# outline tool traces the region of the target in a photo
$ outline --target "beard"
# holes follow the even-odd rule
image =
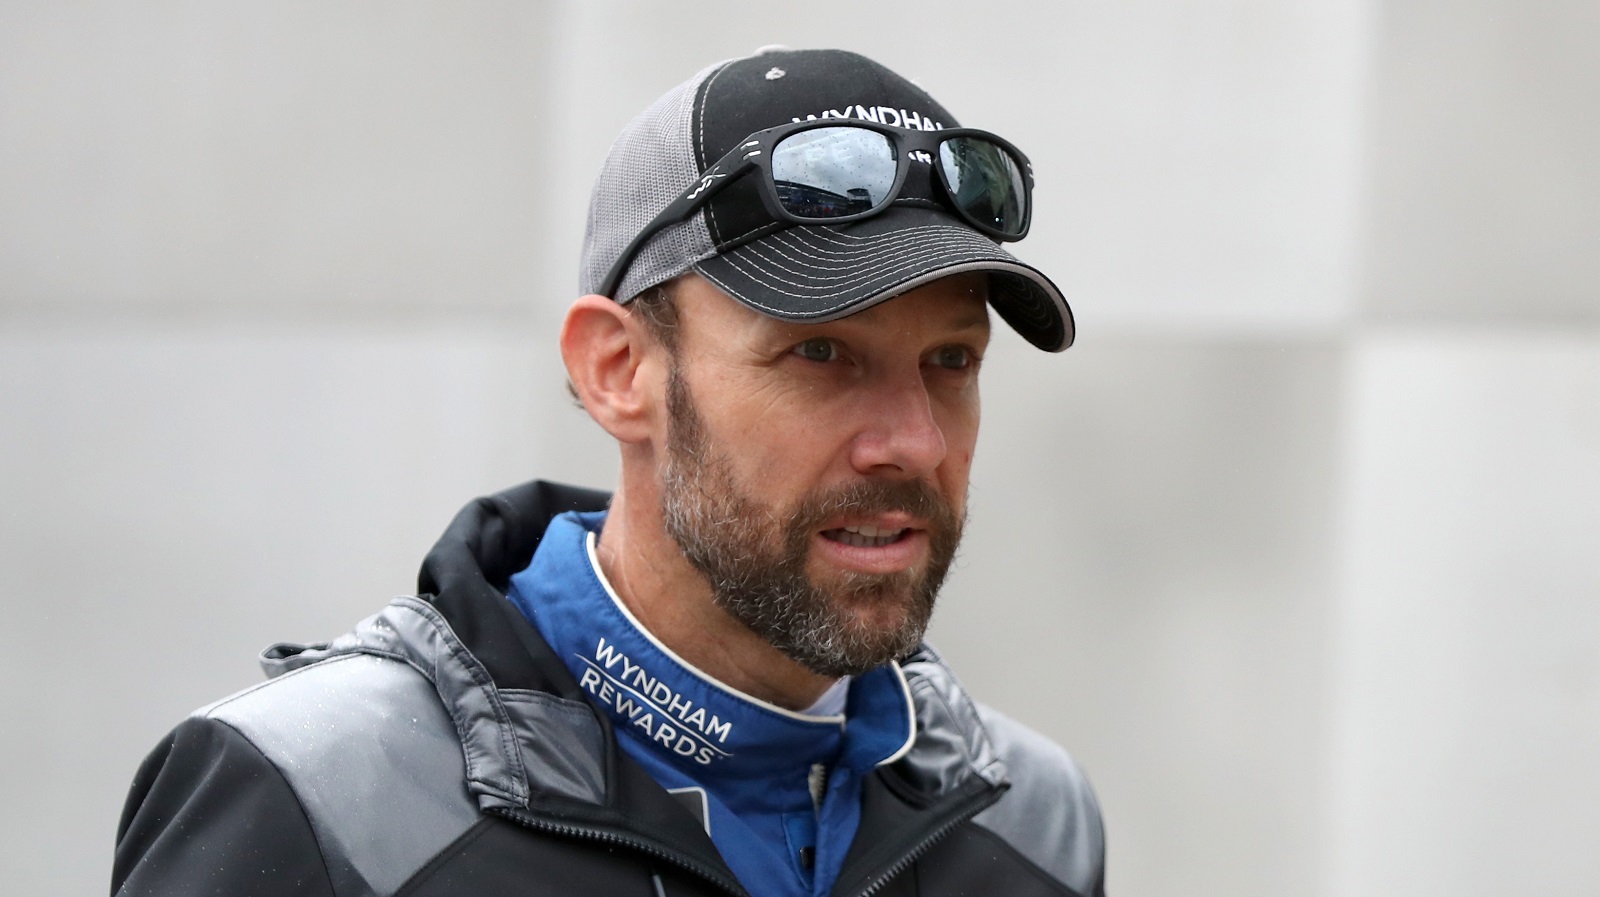
[[[705,427],[675,362],[670,370],[667,387],[669,426],[662,477],[662,509],[665,527],[691,564],[708,580],[714,603],[791,659],[814,673],[831,678],[861,674],[910,653],[920,642],[931,617],[937,595],[954,557],[964,524],[964,518],[925,481],[867,480],[805,494],[789,508],[774,508],[751,497],[735,477],[728,456],[710,444]],[[930,545],[927,568],[884,574],[838,571],[825,582],[814,582],[806,570],[812,536],[832,518],[903,510],[925,523]]]

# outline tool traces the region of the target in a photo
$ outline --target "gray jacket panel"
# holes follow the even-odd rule
[[[377,657],[352,653],[285,675],[197,712],[236,729],[275,765],[306,811],[336,892],[341,895],[391,895],[425,863],[480,820],[477,802],[467,790],[462,748],[451,721],[429,682],[408,666]]]
[[[978,704],[980,716],[991,743],[1005,761],[1011,788],[997,804],[974,817],[974,822],[1001,837],[1037,865],[1083,895],[1100,893],[1105,846],[1100,810],[1084,775],[1070,756],[1054,742],[989,707]]]

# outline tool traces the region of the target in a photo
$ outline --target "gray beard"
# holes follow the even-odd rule
[[[675,362],[667,379],[669,430],[662,475],[662,511],[666,528],[691,564],[708,579],[714,603],[790,658],[814,673],[831,678],[861,674],[910,653],[920,642],[931,617],[937,595],[955,555],[964,521],[932,487],[921,481],[866,481],[805,495],[794,508],[781,512],[753,501],[737,483],[726,455],[711,446],[700,417]],[[931,551],[926,571],[888,574],[842,573],[831,587],[814,583],[805,571],[812,534],[834,515],[879,513],[900,510],[927,521]],[[905,608],[896,626],[874,626],[854,618],[851,607],[892,602]]]

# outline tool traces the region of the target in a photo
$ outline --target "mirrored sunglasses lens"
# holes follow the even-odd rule
[[[825,220],[867,212],[887,202],[896,175],[896,159],[894,147],[886,135],[857,127],[824,127],[801,131],[782,140],[774,147],[771,157],[772,172],[780,203],[789,212],[801,218]]]
[[[1022,172],[1016,159],[999,145],[978,137],[953,137],[940,144],[940,163],[954,202],[969,216],[1003,234],[1021,234],[1026,218],[1026,188]]]

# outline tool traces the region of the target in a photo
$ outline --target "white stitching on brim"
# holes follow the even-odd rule
[[[818,245],[818,241],[831,242],[833,246],[842,246],[842,241],[829,241],[830,234],[820,231],[801,233],[794,229],[778,233],[766,239],[747,244],[752,250],[767,246],[791,246],[813,258],[826,262],[847,262],[857,259],[878,257],[886,250],[902,244],[913,243],[920,244],[935,240],[944,243],[960,243],[982,248],[987,252],[1005,254],[994,243],[964,229],[938,226],[923,226],[865,239],[859,238],[846,248],[833,249],[826,245]],[[745,246],[731,251],[736,254]]]
[[[729,296],[746,305],[781,319],[796,320],[807,319],[820,323],[848,316],[933,281],[957,274],[971,272],[993,272],[1019,275],[1043,288],[1039,273],[1015,262],[998,263],[991,261],[978,260],[959,263],[935,269],[863,299],[846,299],[830,307],[813,311],[795,311],[777,308],[746,296],[709,272],[697,267],[696,271]],[[1065,302],[1048,291],[1051,306],[1061,315],[1063,322],[1070,319],[1060,307]],[[774,290],[778,292],[804,299],[816,298]]]
[[[953,255],[968,256],[952,262],[985,260],[1006,261],[1004,257],[985,255],[974,257],[971,253],[951,251],[967,248],[969,244],[941,243],[932,245],[919,244],[921,251],[893,256],[878,256],[862,260],[876,264],[860,266],[853,270],[833,275],[814,274],[814,267],[800,270],[779,264],[777,259],[764,257],[742,259],[732,255],[723,257],[728,265],[761,284],[780,292],[798,297],[822,296],[881,280],[890,280],[925,264]],[[779,288],[778,283],[810,292],[793,292]],[[784,277],[784,273],[805,277],[803,281]],[[801,266],[805,263],[790,256],[782,256]]]
[[[917,243],[884,247],[882,252],[843,264],[813,257],[781,247],[764,247],[759,250],[729,255],[730,263],[767,271],[775,278],[787,274],[800,278],[795,284],[802,287],[813,282],[826,289],[828,281],[851,280],[871,271],[937,260],[942,255],[994,257],[993,253],[969,252],[970,245],[949,241],[921,241]]]
[[[825,294],[875,280],[892,279],[908,269],[946,255],[965,256],[960,261],[987,259],[1003,263],[1016,263],[1014,258],[996,249],[988,240],[964,240],[965,232],[952,228],[923,228],[928,234],[895,235],[893,239],[885,239],[846,259],[815,255],[807,245],[773,239],[747,245],[720,256],[727,265],[760,283],[773,282],[774,291],[801,297],[808,295],[777,288],[777,283]],[[805,279],[797,280],[784,277],[785,273]],[[839,272],[831,274],[820,273],[819,269]]]
[[[973,241],[948,231],[935,231],[924,235],[915,235],[902,239],[886,240],[869,247],[863,247],[864,251],[846,255],[838,253],[827,254],[804,242],[791,240],[771,240],[753,243],[727,254],[731,256],[775,256],[806,259],[808,269],[820,267],[845,271],[897,257],[904,258],[927,253],[921,251],[958,247],[977,255],[1008,260],[1009,255],[999,251],[986,241]]]

